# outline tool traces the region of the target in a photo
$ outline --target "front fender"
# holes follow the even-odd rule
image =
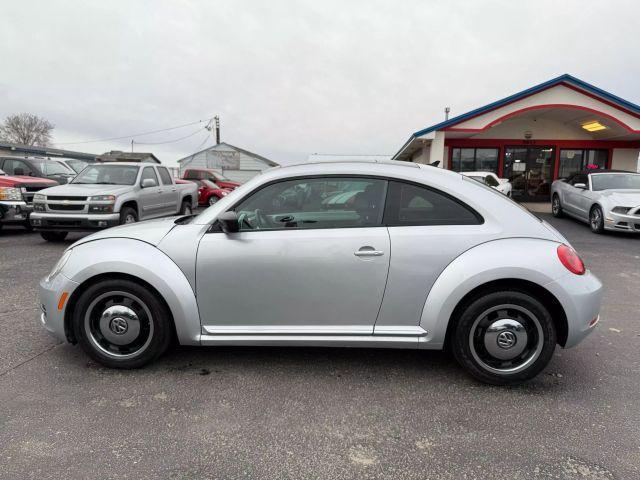
[[[88,242],[74,247],[73,252],[61,272],[68,278],[80,285],[98,275],[111,274],[126,274],[141,279],[155,288],[162,296],[172,313],[179,342],[184,345],[198,345],[200,341],[201,326],[195,294],[183,272],[169,257],[157,248],[143,241],[126,238],[108,238]]]
[[[426,348],[438,348],[443,347],[448,324],[455,308],[464,297],[475,288],[492,281],[507,279],[516,279],[525,280],[543,286],[558,279],[568,272],[560,262],[557,255],[558,242],[528,238],[511,238],[491,241],[469,249],[454,260],[444,269],[432,287],[428,295],[421,315],[420,326],[428,332],[422,345]]]

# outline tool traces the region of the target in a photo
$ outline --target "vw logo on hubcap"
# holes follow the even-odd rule
[[[117,335],[122,335],[126,333],[128,329],[128,324],[126,320],[120,317],[115,317],[117,318],[112,319],[109,325],[110,330]]]
[[[513,332],[509,331],[503,331],[497,335],[497,343],[500,348],[507,349],[511,348],[515,345],[517,341],[517,337]]]

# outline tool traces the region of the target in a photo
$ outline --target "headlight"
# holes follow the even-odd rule
[[[627,207],[617,206],[612,209],[613,214],[614,213],[621,214],[627,214],[628,212],[632,207]]]
[[[46,278],[47,283],[52,279],[57,275],[58,275],[65,265],[69,259],[72,253],[72,249],[68,249],[63,255],[56,264]]]
[[[96,196],[92,196],[90,197],[90,201],[111,202],[115,202],[116,197],[113,195],[100,195]]]
[[[0,187],[0,200],[11,201],[23,201],[22,193],[20,188],[10,187]]]
[[[46,200],[46,196],[43,194],[35,194],[33,198],[33,201],[36,202],[43,202]]]
[[[228,192],[224,191],[221,192],[222,196],[224,196],[228,195]]]

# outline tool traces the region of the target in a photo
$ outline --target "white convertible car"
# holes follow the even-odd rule
[[[554,216],[560,217],[565,214],[588,223],[594,233],[601,233],[605,230],[632,232],[640,232],[640,174],[622,171],[604,170],[586,170],[575,174],[566,179],[557,180],[552,185],[551,190],[552,212]]]
[[[495,189],[507,196],[511,198],[512,192],[512,185],[508,179],[502,179],[498,177],[495,173],[482,171],[477,171],[475,172],[460,172],[464,175],[485,184],[490,187]]]

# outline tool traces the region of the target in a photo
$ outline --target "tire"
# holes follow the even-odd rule
[[[534,377],[545,368],[552,357],[557,340],[555,328],[551,315],[541,302],[528,293],[517,291],[498,291],[475,298],[465,307],[456,324],[451,341],[453,353],[457,361],[475,378],[485,383],[496,385],[507,385],[521,383]]]
[[[182,203],[180,210],[180,215],[191,215],[193,212],[190,201],[185,199]]]
[[[589,224],[592,232],[599,234],[603,233],[604,229],[604,218],[602,210],[600,206],[596,205],[591,208],[589,216]]]
[[[40,232],[42,238],[47,241],[50,242],[59,242],[64,241],[68,234],[68,232],[64,231],[44,231]]]
[[[127,224],[134,223],[138,222],[138,216],[137,212],[134,208],[130,207],[125,207],[121,210],[120,215],[119,224],[122,225]]]
[[[554,194],[552,198],[552,213],[554,217],[558,218],[562,218],[563,216],[563,211],[560,200],[558,194]]]
[[[23,223],[24,228],[28,231],[31,232],[33,232],[34,228],[33,227],[30,223],[31,222],[27,221]]]
[[[215,195],[211,195],[208,200],[208,205],[211,206],[215,205],[219,199]]]
[[[171,342],[173,335],[171,315],[164,303],[152,292],[145,287],[131,281],[122,279],[114,279],[99,282],[91,286],[81,294],[73,308],[72,325],[77,340],[84,351],[95,361],[109,368],[128,369],[140,368],[155,360],[167,350]]]

